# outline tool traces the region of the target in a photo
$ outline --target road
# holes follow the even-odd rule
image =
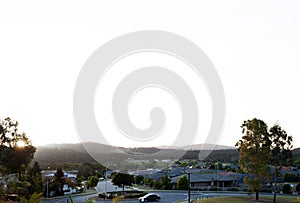
[[[170,203],[178,201],[187,199],[187,193],[185,192],[176,191],[172,192],[158,191],[154,193],[156,193],[160,195],[161,197],[160,203]],[[200,199],[213,197],[222,196],[246,196],[246,194],[245,193],[241,194],[227,193],[207,193],[195,192],[191,192],[191,199]],[[86,201],[86,199],[91,198],[96,196],[94,193],[93,195],[81,196],[77,196],[73,197],[73,200],[77,203],[85,203]],[[119,201],[122,203],[137,203],[139,202],[138,199],[134,199],[136,200],[127,200]],[[98,203],[109,203],[113,202],[110,200],[106,200],[108,201],[95,201]]]
[[[153,191],[151,192],[156,193],[160,195],[162,199],[158,202],[161,203],[172,203],[181,200],[187,200],[187,192],[183,191]],[[191,194],[191,199],[203,199],[221,196],[246,196],[249,194],[245,193],[223,192],[217,193],[219,192],[196,192],[192,191]],[[86,203],[86,199],[98,197],[96,193],[91,194],[91,191],[89,194],[85,194],[73,195],[72,198],[74,202],[79,203]],[[70,199],[68,197],[64,196],[63,197],[53,198],[47,200],[45,199],[44,198],[43,203],[71,203]],[[139,203],[138,199],[133,199],[135,200],[125,200],[119,202],[121,203]],[[103,201],[98,200],[100,201],[96,201],[96,203],[111,203],[113,202],[111,200]],[[263,195],[273,195],[270,193],[263,193]]]
[[[183,192],[154,192],[156,193],[160,195],[161,195],[162,199],[158,202],[163,203],[169,203],[174,202],[179,200],[183,200],[187,198],[187,194]],[[86,199],[91,198],[96,196],[94,193],[93,195],[81,196],[75,196],[71,198],[77,203],[82,203],[86,202]],[[138,199],[134,199],[136,200],[124,200],[120,202],[122,203],[128,203],[139,202]],[[109,203],[113,202],[110,200],[106,200],[108,201],[95,201],[98,203],[105,203],[105,202]]]

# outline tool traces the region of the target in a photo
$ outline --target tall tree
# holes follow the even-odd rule
[[[54,176],[54,178],[52,183],[52,187],[58,196],[59,195],[63,195],[63,186],[66,182],[64,177],[64,173],[62,169],[60,168],[58,168]]]
[[[274,165],[274,191],[273,202],[276,202],[276,190],[277,182],[278,170],[279,172],[282,166],[287,166],[292,164],[292,150],[291,152],[292,147],[292,143],[293,139],[292,136],[288,136],[285,130],[284,130],[280,127],[278,123],[271,127],[269,131],[271,143],[271,153],[270,164]]]
[[[33,167],[29,169],[28,174],[28,180],[31,184],[30,190],[30,194],[37,193],[39,194],[43,192],[43,188],[44,182],[41,174],[41,170],[40,166],[38,162],[34,162],[34,163]]]
[[[126,186],[130,186],[132,185],[134,181],[134,177],[131,175],[123,173],[115,173],[117,174],[113,174],[112,182],[113,184],[123,188],[123,194],[124,192],[124,187]]]
[[[27,137],[25,133],[18,133],[18,122],[13,120],[9,118],[6,118],[3,120],[0,119],[0,164],[2,168],[5,168],[7,173],[19,173],[19,178],[21,178],[21,173],[25,171],[29,164],[32,160],[34,156],[36,149],[32,144],[28,137]]]
[[[268,167],[267,162],[270,156],[270,147],[271,143],[269,137],[267,124],[261,120],[254,118],[255,119],[244,121],[241,127],[243,135],[242,139],[237,142],[236,145],[238,148],[240,154],[240,158],[239,162],[240,168],[249,175],[245,179],[245,183],[250,186],[250,190],[255,191],[256,195],[256,200],[260,199],[259,198],[259,191],[261,188],[263,179],[269,176],[269,171]]]

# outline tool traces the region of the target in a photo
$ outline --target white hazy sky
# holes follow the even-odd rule
[[[255,117],[262,119],[270,126],[277,122],[290,134],[294,136],[294,147],[300,147],[300,127],[299,123],[300,107],[299,89],[300,85],[300,20],[300,1],[255,0],[243,1],[238,0],[182,1],[171,0],[131,1],[55,1],[12,1],[0,1],[0,85],[1,89],[0,110],[0,118],[10,117],[20,122],[20,130],[25,131],[35,145],[70,142],[75,143],[80,141],[73,122],[73,96],[76,80],[83,65],[91,54],[105,42],[126,33],[142,30],[162,30],[176,33],[189,39],[198,45],[208,56],[214,64],[221,78],[225,90],[227,111],[224,131],[218,143],[233,146],[241,136],[240,126],[243,121]],[[129,108],[134,108],[145,95],[140,93]],[[127,143],[114,138],[116,145],[131,146],[130,142]],[[101,107],[95,106],[97,116],[101,115]],[[168,121],[177,127],[178,119]],[[94,99],[101,101],[101,91]],[[137,122],[141,119],[135,119],[134,111],[131,119]],[[163,93],[158,91],[159,98],[164,98]],[[173,101],[169,108],[177,108]],[[148,126],[141,122],[136,125]],[[159,140],[160,145],[167,144]],[[177,109],[169,112],[179,112]]]

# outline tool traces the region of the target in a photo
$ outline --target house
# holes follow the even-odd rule
[[[46,170],[41,172],[43,177],[44,177],[44,180],[49,179],[47,180],[51,180],[55,175],[56,171],[52,170]],[[75,171],[64,171],[64,178],[68,178],[69,179],[73,182],[76,182],[77,174],[73,172]]]
[[[117,170],[106,170],[104,173],[105,180],[106,179],[111,177],[113,173],[118,173],[121,171]]]
[[[237,186],[237,178],[232,176],[222,176],[224,175],[209,173],[211,174],[191,173],[190,176],[190,185],[191,189],[207,189],[213,187],[233,187]],[[178,177],[171,178],[171,183],[173,186],[173,188],[175,188],[177,184],[178,179],[182,177],[183,176],[187,176],[187,174],[182,174],[184,175],[176,176]]]

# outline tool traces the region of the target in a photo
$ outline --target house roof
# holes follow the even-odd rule
[[[223,176],[219,174],[207,174],[195,173],[191,173],[190,176],[190,182],[193,183],[207,182],[218,181],[233,181],[237,180],[237,178],[233,176]],[[178,176],[171,179],[171,183],[177,183],[178,179],[182,177],[183,176],[188,176],[185,174]]]
[[[164,171],[150,170],[139,170],[141,171],[136,171],[131,173],[131,175],[138,176],[143,176],[143,177],[157,180],[161,178],[165,173]]]

